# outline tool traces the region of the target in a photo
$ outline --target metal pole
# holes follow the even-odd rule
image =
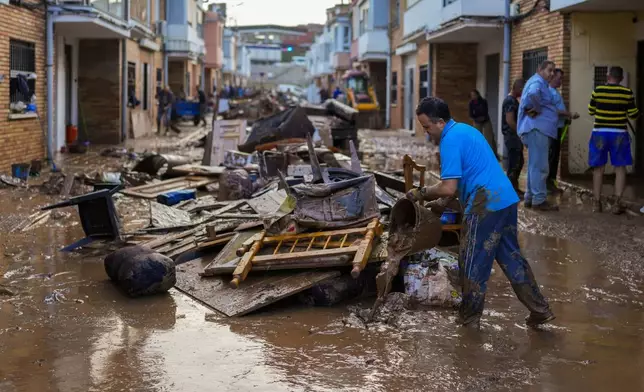
[[[128,99],[128,77],[127,73],[128,69],[127,56],[127,39],[121,39],[121,52],[122,64],[121,73],[122,73],[121,86],[121,141],[125,141],[127,138],[127,127],[128,123],[127,118],[128,109],[127,105]]]
[[[47,100],[46,104],[47,118],[47,132],[46,136],[47,150],[47,158],[53,165],[54,159],[53,153],[54,137],[55,133],[54,126],[54,76],[53,72],[54,60],[54,28],[53,17],[56,13],[48,12],[46,14],[46,42],[47,40],[46,55]]]

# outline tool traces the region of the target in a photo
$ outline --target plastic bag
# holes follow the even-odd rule
[[[409,295],[413,301],[421,305],[445,307],[455,307],[460,305],[461,299],[460,291],[455,288],[450,279],[447,263],[451,264],[451,260],[446,259],[429,262],[424,262],[417,264],[408,264],[404,273],[405,293]]]

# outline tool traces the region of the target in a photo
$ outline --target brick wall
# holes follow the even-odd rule
[[[161,52],[154,52],[140,47],[137,42],[131,40],[127,40],[127,62],[135,63],[135,80],[136,84],[135,91],[136,97],[141,101],[141,105],[136,110],[143,110],[144,106],[144,83],[143,64],[147,64],[149,72],[148,77],[148,106],[146,111],[152,125],[156,124],[157,103],[156,100],[156,68],[163,69],[163,58]],[[128,109],[128,126],[131,136],[132,126],[130,116],[130,109]]]
[[[549,12],[546,7],[546,0],[538,0],[537,7],[531,16],[515,24],[512,31],[511,60],[511,81],[522,77],[523,66],[522,61],[524,51],[542,48],[547,48],[549,59],[555,62],[557,67],[563,69],[565,75],[570,75],[570,54],[571,20],[570,15],[563,14],[558,12]],[[568,138],[562,147],[561,158],[561,173],[569,173],[568,162]],[[561,92],[566,105],[569,105],[569,77],[565,76],[563,82]],[[534,0],[518,0],[522,14],[527,11],[534,5]]]
[[[434,68],[432,77],[434,90],[434,95],[439,97],[446,101],[449,105],[452,116],[456,121],[465,122],[469,122],[468,108],[469,102],[469,92],[476,86],[477,78],[477,44],[437,44],[432,46],[434,53]]]
[[[80,39],[79,45],[78,93],[79,105],[79,134],[81,139],[86,139],[95,144],[115,144],[120,142],[120,105],[121,99],[120,90],[120,41],[115,39]]]
[[[10,68],[10,39],[24,40],[35,44],[36,69],[37,77],[35,85],[37,100],[37,106],[43,123],[46,127],[46,105],[45,30],[44,13],[40,11],[33,11],[11,5],[0,5],[0,14],[2,18],[0,25],[0,73],[4,78],[0,83],[0,172],[9,172],[12,163],[28,162],[34,159],[42,159],[46,157],[45,142],[39,122],[37,118],[17,120],[9,120],[9,104],[10,86],[9,82]]]

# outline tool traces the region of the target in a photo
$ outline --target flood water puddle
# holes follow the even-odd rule
[[[1,226],[0,285],[11,292],[0,292],[0,391],[401,391],[555,391],[644,390],[642,347],[644,343],[644,298],[642,282],[603,267],[594,253],[578,243],[522,233],[520,239],[525,254],[557,317],[553,325],[540,332],[525,329],[523,318],[527,315],[497,266],[491,278],[481,333],[462,330],[455,323],[455,311],[420,312],[404,329],[382,328],[359,329],[345,326],[341,320],[349,314],[346,304],[329,308],[309,308],[302,306],[278,306],[241,318],[225,319],[174,290],[167,296],[128,300],[107,280],[101,258],[58,252],[61,247],[83,237],[75,211],[69,217],[51,221],[27,233],[9,233],[11,223],[5,220]],[[52,201],[37,195],[11,195],[0,192],[2,215],[17,220]]]

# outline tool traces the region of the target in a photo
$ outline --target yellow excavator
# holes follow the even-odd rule
[[[345,103],[359,111],[357,128],[367,128],[376,129],[380,127],[380,117],[379,112],[380,108],[373,88],[370,83],[368,75],[364,71],[350,70],[343,75],[342,81],[345,99]]]

